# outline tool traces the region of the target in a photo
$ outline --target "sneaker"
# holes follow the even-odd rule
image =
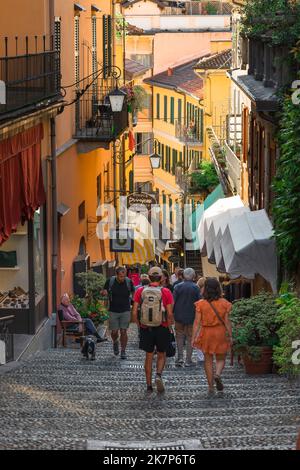
[[[165,390],[163,381],[161,376],[157,375],[156,374],[156,378],[155,380],[158,394],[159,393],[163,393]]]
[[[218,391],[223,391],[224,387],[224,386],[220,377],[216,375],[215,378],[216,387]]]
[[[192,361],[186,361],[184,365],[186,367],[192,367],[196,366],[196,363]]]
[[[175,366],[179,367],[183,367],[184,365],[184,360],[182,359],[177,359],[175,362]]]
[[[113,349],[114,353],[116,356],[119,355],[119,341],[115,341],[113,344]]]
[[[125,351],[121,351],[121,359],[126,360],[127,359],[126,352]]]

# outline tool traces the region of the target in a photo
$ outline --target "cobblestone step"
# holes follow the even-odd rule
[[[79,349],[60,349],[39,353],[24,362],[21,367],[13,370],[0,377],[0,413],[2,425],[0,431],[0,449],[86,449],[88,440],[94,440],[115,442],[121,440],[134,442],[145,440],[164,442],[168,440],[189,439],[199,440],[200,447],[208,449],[291,449],[295,447],[296,436],[300,423],[300,389],[275,374],[257,377],[246,376],[241,366],[235,363],[233,367],[227,365],[224,374],[224,393],[211,400],[206,399],[207,385],[202,364],[190,369],[179,369],[174,366],[174,359],[169,359],[164,375],[166,394],[146,396],[143,367],[144,355],[137,347],[136,331],[134,327],[130,330],[130,339],[128,347],[128,360],[122,361],[112,355],[111,342],[97,345],[97,360],[93,362],[83,359]]]

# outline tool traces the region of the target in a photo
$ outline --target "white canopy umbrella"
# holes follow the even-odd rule
[[[254,279],[255,275],[259,274],[270,283],[273,291],[276,292],[277,288],[277,261],[275,240],[273,238],[273,228],[265,210],[258,210],[260,211],[247,212],[229,221],[221,240],[221,247],[222,257],[218,262],[217,268],[222,268],[233,278],[242,276],[249,279]]]
[[[241,208],[245,209],[244,205],[239,195],[228,198],[223,198],[218,200],[211,206],[205,211],[198,228],[198,234],[200,249],[201,253],[205,255],[207,254],[207,245],[208,233],[212,223],[215,221],[217,225],[220,215],[224,215],[226,221],[226,212],[233,209],[237,208]],[[222,223],[220,218],[220,224]],[[215,234],[216,235],[219,228]]]

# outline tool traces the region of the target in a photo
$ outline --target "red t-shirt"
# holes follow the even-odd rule
[[[173,296],[170,290],[166,288],[162,288],[161,290],[162,296],[162,302],[165,309],[166,309],[168,305],[172,305],[174,303]],[[144,287],[140,287],[135,293],[133,301],[141,304],[141,297]],[[166,327],[168,327],[168,322],[166,321],[162,322],[161,326]],[[160,285],[157,283],[152,283],[151,282],[150,286],[156,287]],[[143,328],[147,328],[147,327],[143,325],[139,325]]]

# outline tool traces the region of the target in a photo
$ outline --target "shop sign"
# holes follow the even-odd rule
[[[124,252],[133,253],[134,251],[134,230],[130,229],[114,229],[110,231],[110,251],[113,252]]]
[[[129,210],[136,212],[141,212],[150,211],[152,206],[152,205],[156,204],[156,199],[152,194],[144,193],[133,193],[127,196],[127,206]]]

